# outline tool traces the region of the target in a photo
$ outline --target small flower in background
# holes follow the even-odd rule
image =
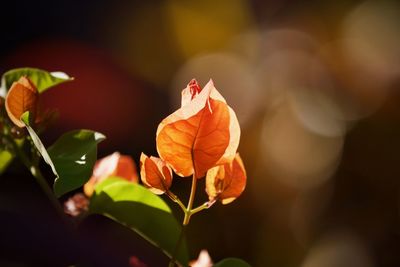
[[[64,211],[65,213],[74,217],[78,216],[88,210],[89,201],[85,195],[81,193],[77,193],[64,202]]]
[[[143,263],[140,259],[135,256],[131,256],[129,259],[129,266],[132,267],[147,267],[147,265]]]
[[[199,255],[198,259],[189,263],[190,266],[193,267],[212,267],[213,265],[212,259],[207,251],[208,250],[202,250]]]
[[[0,133],[2,133],[3,128],[3,124],[4,122],[3,123],[4,118],[2,116],[2,108],[4,104],[5,100],[4,98],[0,96]]]
[[[114,153],[97,161],[94,167],[92,176],[89,180],[84,186],[84,193],[90,197],[93,193],[95,185],[102,181],[111,176],[117,176],[126,180],[134,182],[138,182],[138,175],[136,165],[131,157],[126,155],[122,155],[118,152],[114,152]]]
[[[39,107],[39,91],[33,82],[26,76],[22,76],[17,82],[13,82],[4,100],[1,96],[0,99],[0,108],[4,104],[9,119],[12,124],[10,127],[11,135],[15,138],[20,138],[24,137],[26,133],[23,129],[25,126],[21,119],[22,114],[29,111],[32,120],[31,122],[35,124],[35,127],[38,132],[44,131],[51,123],[53,123],[58,116],[57,112],[53,110],[42,111]]]
[[[38,91],[36,87],[28,77],[22,76],[18,81],[13,83],[6,96],[5,103],[5,107],[8,115],[12,122],[19,127],[22,128],[25,126],[23,122],[20,119],[24,112],[29,111],[32,117],[35,118],[37,110],[39,95]]]

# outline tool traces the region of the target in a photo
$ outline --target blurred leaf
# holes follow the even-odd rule
[[[53,187],[55,195],[58,197],[83,185],[90,177],[92,173],[93,167],[97,158],[97,144],[106,138],[100,133],[88,130],[75,130],[64,134],[47,150],[36,133],[30,125],[30,112],[25,112],[21,117],[31,137],[33,142],[45,161],[51,168],[56,177]]]
[[[54,183],[54,191],[57,197],[58,197],[81,186],[86,183],[91,176],[93,168],[97,158],[97,144],[106,138],[100,133],[88,130],[74,130],[63,135],[50,147],[47,149],[55,169],[55,173],[57,176]]]
[[[1,93],[5,93],[11,86],[13,82],[17,81],[21,76],[27,76],[34,83],[37,88],[38,92],[41,93],[50,88],[61,83],[73,80],[73,78],[62,72],[48,72],[44,70],[33,68],[19,68],[10,70],[3,74],[1,82]]]
[[[4,149],[0,149],[0,175],[5,171],[15,157],[15,155],[11,152],[8,150]],[[18,147],[22,147],[25,141],[25,138],[20,138],[22,139],[14,139]]]
[[[130,228],[154,245],[160,248],[164,253],[170,257],[173,253],[181,231],[181,226],[176,220],[167,204],[159,197],[155,195],[141,185],[114,177],[107,179],[96,186],[95,193],[91,199],[89,211],[93,213],[101,214],[110,218]],[[185,240],[183,241],[177,254],[177,259],[183,267],[188,265],[188,254]]]
[[[7,150],[0,150],[0,174],[2,174],[7,168],[12,161],[12,159],[15,157]]]
[[[251,267],[251,265],[250,265],[244,261],[240,259],[236,258],[227,258],[219,262],[212,266],[215,267]]]

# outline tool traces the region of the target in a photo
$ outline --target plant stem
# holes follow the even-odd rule
[[[187,225],[183,225],[181,229],[181,231],[172,256],[168,266],[170,267],[174,267],[175,266],[175,262],[176,256],[178,253],[181,243],[182,243],[185,232]]]
[[[200,206],[191,210],[191,215],[195,214],[205,209],[207,209],[211,207],[216,201],[217,200],[212,200],[207,202],[206,202]]]
[[[53,193],[51,189],[46,181],[37,165],[37,161],[34,165],[31,161],[17,144],[13,138],[8,137],[8,141],[10,142],[13,147],[14,151],[18,157],[34,177],[45,194],[50,201],[57,212],[61,217],[62,218],[64,218],[64,213],[63,209],[58,200]]]
[[[171,191],[167,190],[166,193],[169,198],[173,201],[178,204],[184,213],[186,213],[186,208],[182,202],[179,198],[179,197],[172,193]]]
[[[183,223],[184,226],[189,224],[190,218],[192,214],[190,213],[193,211],[191,211],[193,204],[195,196],[197,185],[197,179],[194,173],[192,177],[192,182],[190,195],[184,218]]]
[[[50,201],[57,212],[60,216],[60,217],[64,219],[65,214],[63,209],[57,198],[56,198],[44,177],[43,176],[40,170],[37,166],[33,165],[29,168],[32,175],[33,175],[47,197]]]
[[[168,266],[170,267],[174,267],[175,265],[175,259],[181,245],[185,231],[186,228],[189,223],[191,215],[192,215],[192,209],[194,201],[197,185],[197,179],[194,172],[192,177],[192,181],[191,190],[187,207],[185,208],[181,201],[175,195],[171,194],[173,195],[168,194],[168,196],[176,202],[181,204],[183,205],[180,205],[184,212],[184,217],[182,225],[181,231],[172,256]],[[175,201],[179,200],[179,202]]]

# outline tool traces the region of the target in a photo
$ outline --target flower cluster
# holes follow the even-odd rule
[[[143,153],[140,160],[141,178],[144,184],[157,195],[168,191],[172,183],[172,171],[182,177],[191,176],[195,179],[206,177],[206,190],[210,201],[220,200],[224,204],[230,203],[242,193],[246,184],[246,172],[240,156],[237,152],[240,136],[240,127],[235,113],[215,87],[211,79],[203,89],[199,85],[196,80],[192,80],[182,92],[181,107],[162,121],[158,127],[156,137],[157,150],[160,158],[147,156]]]
[[[246,184],[246,173],[242,160],[237,152],[240,138],[240,127],[235,113],[210,80],[204,88],[200,87],[196,80],[192,80],[182,92],[181,107],[160,122],[156,135],[157,157],[140,154],[140,180],[149,190],[134,184],[140,182],[135,163],[131,157],[117,152],[96,161],[97,157],[97,144],[106,138],[100,133],[84,129],[71,131],[62,135],[54,144],[46,148],[38,135],[53,118],[53,112],[39,112],[39,95],[51,87],[74,79],[64,73],[47,71],[31,68],[21,68],[8,71],[2,77],[0,87],[0,151],[1,155],[0,172],[4,171],[14,157],[18,157],[36,179],[60,216],[67,214],[80,220],[87,214],[99,213],[109,217],[134,230],[164,251],[170,259],[169,266],[189,264],[184,246],[184,231],[192,215],[211,206],[218,201],[227,204],[235,200],[244,191]],[[192,176],[192,184],[187,205],[183,204],[179,197],[171,192],[174,174],[181,177]],[[165,194],[180,206],[184,214],[182,228],[177,225],[169,207],[159,198],[148,191],[158,195]],[[197,185],[199,179],[205,179],[205,190],[208,196],[208,202],[193,208]],[[39,168],[40,159],[49,165],[55,177],[52,191]],[[151,219],[143,223],[137,216],[132,217],[130,211],[136,205],[120,206],[121,202],[128,204],[139,202],[141,207],[148,207],[140,210]],[[191,266],[208,267],[214,265],[206,251],[202,251],[198,259],[190,263]],[[76,193],[64,202],[64,207],[60,206],[58,198],[82,186],[84,193]],[[170,235],[158,237],[153,233],[153,226],[164,227]],[[132,256],[129,261],[130,266],[146,266],[138,257]],[[165,226],[159,223],[147,228],[147,222],[158,222],[165,219]],[[115,176],[128,180],[128,182],[113,178]],[[153,213],[155,208],[163,212]],[[102,197],[103,193],[107,194],[106,198]]]
[[[31,79],[27,76],[21,76],[18,80],[13,82],[6,95],[4,101],[0,95],[0,108],[4,104],[5,109],[7,116],[0,118],[0,128],[1,132],[7,131],[6,128],[10,131],[11,135],[16,138],[21,138],[26,135],[26,131],[24,131],[25,125],[20,118],[25,112],[29,112],[30,123],[34,124],[38,131],[43,131],[55,118],[57,114],[53,111],[47,110],[44,112],[40,112],[39,105],[40,93]]]

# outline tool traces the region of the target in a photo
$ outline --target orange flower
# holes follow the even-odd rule
[[[13,83],[6,96],[5,103],[6,110],[9,117],[14,124],[21,128],[25,126],[23,122],[20,119],[23,113],[29,111],[33,119],[36,115],[39,94],[36,87],[28,77],[22,76],[18,81]]]
[[[161,122],[158,127],[156,140],[158,153],[163,160],[168,163],[177,174],[181,176],[189,176],[194,174],[197,179],[205,176],[207,170],[215,166],[231,162],[234,158],[239,143],[240,135],[240,127],[236,116],[233,110],[227,105],[225,100],[220,94],[214,86],[213,82],[210,80],[202,90],[195,80],[192,80],[182,92],[182,107],[170,115]]]
[[[0,110],[3,106],[5,101],[3,97],[0,96]],[[3,125],[3,121],[4,120],[0,119],[0,131],[2,131]]]
[[[89,180],[84,186],[84,192],[87,196],[91,196],[93,193],[95,185],[100,182],[111,176],[117,176],[133,182],[138,182],[138,176],[135,163],[130,156],[122,155],[118,152],[112,154],[97,161],[94,167],[92,176]]]
[[[89,203],[88,199],[84,194],[80,193],[76,193],[76,194],[69,198],[68,199],[68,200],[64,202],[64,212],[69,215],[73,217],[76,217],[82,214],[88,210]]]
[[[238,152],[233,162],[218,166],[211,169],[207,172],[206,181],[206,191],[209,197],[210,201],[216,200],[220,200],[224,204],[228,204],[235,200],[244,191],[246,184],[247,177],[246,176],[246,172],[242,161]]]
[[[150,158],[143,153],[142,152],[140,159],[140,167],[141,179],[144,184],[149,188],[149,190],[156,194],[162,194],[166,192],[170,187],[172,183],[172,170],[168,167],[164,161],[159,158],[151,156]]]
[[[147,267],[147,265],[142,262],[139,258],[135,256],[131,256],[129,259],[129,266],[132,267]]]

